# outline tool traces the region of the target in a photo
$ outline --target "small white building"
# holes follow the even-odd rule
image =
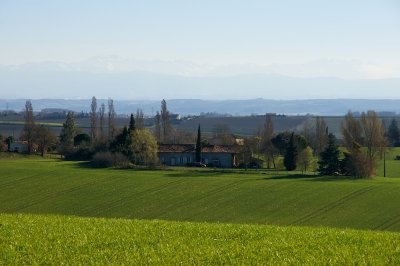
[[[28,151],[28,144],[25,142],[15,142],[10,144],[9,149],[10,152],[27,153]]]

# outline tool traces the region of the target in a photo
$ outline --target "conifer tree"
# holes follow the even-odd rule
[[[321,175],[335,175],[339,173],[341,168],[341,165],[339,159],[340,152],[337,144],[336,143],[336,137],[331,133],[329,134],[328,135],[328,142],[326,147],[324,151],[321,152],[320,157],[320,161],[317,162],[319,166],[318,170]]]
[[[295,143],[294,134],[293,132],[290,138],[289,144],[286,150],[286,152],[284,158],[284,165],[287,171],[292,171],[296,169],[297,167],[297,161],[298,153],[296,144]]]
[[[133,113],[131,113],[129,126],[129,130],[130,132],[135,130],[136,128],[136,123]]]
[[[63,123],[63,126],[60,135],[60,139],[61,149],[63,153],[64,153],[72,149],[74,145],[74,138],[76,134],[76,128],[74,119],[73,112],[68,112],[65,123]]]

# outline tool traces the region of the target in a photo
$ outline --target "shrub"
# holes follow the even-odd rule
[[[72,150],[70,150],[64,153],[65,155],[65,159],[67,160],[76,161],[84,161],[91,160],[93,156],[94,152],[89,148],[84,147],[80,147],[80,148]]]
[[[125,167],[129,166],[129,162],[128,158],[121,153],[101,152],[99,152],[94,155],[92,160],[91,161],[91,165],[94,167],[98,168],[117,167]]]
[[[369,178],[375,174],[376,168],[375,161],[367,156],[367,155],[356,150],[351,153],[345,153],[345,158],[341,162],[341,172],[343,175],[352,176],[358,178]]]

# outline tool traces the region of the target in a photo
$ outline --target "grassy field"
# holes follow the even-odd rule
[[[0,215],[0,264],[10,265],[43,264],[74,264],[79,265],[96,264],[107,265],[111,264],[170,265],[187,264],[194,265],[225,264],[229,265],[280,264],[347,265],[351,264],[384,265],[400,265],[400,233],[375,232],[322,228],[294,227],[284,227],[260,225],[217,224],[113,219],[84,218],[57,216],[11,215]]]
[[[371,180],[351,180],[342,178],[290,175],[285,172],[251,171],[215,171],[211,169],[175,169],[159,171],[102,169],[88,169],[84,163],[66,162],[53,159],[29,158],[22,157],[17,159],[0,159],[0,213],[21,213],[71,215],[87,217],[127,218],[206,222],[243,223],[286,225],[322,226],[364,229],[400,231],[400,178],[384,178],[378,177]],[[399,169],[400,161],[393,161],[394,166]]]

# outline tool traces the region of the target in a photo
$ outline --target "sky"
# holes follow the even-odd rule
[[[94,59],[110,60],[106,69],[125,71],[138,69],[160,73],[173,69],[172,64],[181,64],[174,74],[199,75],[231,75],[243,73],[276,73],[289,76],[310,77],[332,76],[347,79],[369,78],[374,79],[400,77],[400,0],[282,0],[278,1],[258,0],[157,0],[136,1],[74,0],[63,1],[59,0],[0,0],[0,66],[20,65],[30,63],[53,62],[82,65],[91,60],[92,69]],[[165,63],[164,70],[160,70],[160,62]]]

